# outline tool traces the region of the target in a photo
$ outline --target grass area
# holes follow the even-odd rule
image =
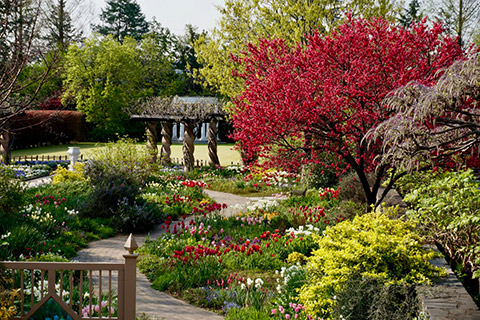
[[[59,145],[40,147],[28,149],[20,149],[12,151],[12,157],[25,156],[37,156],[35,155],[43,156],[63,156],[67,155],[68,147],[79,147],[85,158],[88,158],[91,151],[104,146],[100,143],[90,142],[80,142],[82,143],[77,143],[65,145]],[[232,162],[236,164],[241,161],[239,152],[233,149],[234,144],[218,144],[218,155],[221,165],[230,165]],[[208,161],[208,148],[206,144],[196,144],[194,155],[195,159]],[[171,147],[172,153],[171,158],[183,158],[182,148],[182,144],[175,144]]]

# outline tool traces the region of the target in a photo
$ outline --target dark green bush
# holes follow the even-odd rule
[[[341,200],[352,201],[358,203],[367,203],[365,193],[361,183],[356,173],[355,172],[351,172],[341,177],[342,179],[338,185],[340,188],[338,199]],[[372,185],[374,178],[372,174],[368,174],[367,178]]]
[[[2,167],[0,171],[0,234],[5,233],[9,226],[16,224],[17,214],[20,208],[25,204],[25,200],[23,191],[22,182],[14,178],[14,173],[6,167]]]
[[[117,227],[120,232],[128,233],[139,232],[145,232],[151,230],[153,226],[163,220],[163,216],[156,205],[145,203],[141,198],[139,203],[136,201],[131,202],[126,198],[119,200],[118,206],[115,215],[118,219],[116,222],[118,223]]]
[[[335,187],[338,183],[339,179],[335,171],[335,170],[317,164],[311,166],[311,170],[308,174],[308,178],[306,178],[308,188],[317,188],[315,189],[324,188],[331,188]]]
[[[90,197],[86,202],[83,207],[80,208],[80,213],[82,217],[98,218],[96,217],[105,218],[114,216],[119,206],[120,201],[125,201],[126,198],[131,203],[133,203],[139,193],[139,187],[130,183],[129,178],[120,175],[104,174],[102,180],[96,179],[92,180],[93,187],[93,191]]]

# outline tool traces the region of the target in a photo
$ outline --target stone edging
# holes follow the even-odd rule
[[[428,315],[430,320],[480,320],[480,311],[462,284],[458,279],[446,261],[443,256],[430,261],[435,266],[445,268],[447,271],[447,277],[442,278],[434,283],[434,290],[430,293],[420,294],[420,298],[422,303],[422,311]]]
[[[422,305],[422,311],[429,316],[429,320],[480,320],[480,311],[475,303],[462,284],[452,270],[450,266],[446,261],[442,254],[440,254],[441,257],[435,259],[430,262],[435,266],[444,268],[447,272],[447,277],[442,278],[435,282],[431,291],[427,289],[428,293],[420,293],[419,295]],[[393,206],[398,205],[402,209],[406,209],[406,205],[400,195],[394,190],[390,190],[385,199],[386,206]],[[439,252],[436,247],[430,246],[425,246],[429,249]]]

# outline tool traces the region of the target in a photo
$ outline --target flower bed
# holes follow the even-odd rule
[[[13,171],[14,176],[18,178],[27,180],[50,175],[50,174],[60,166],[63,167],[67,167],[70,161],[62,160],[58,161],[18,161],[12,165],[4,166],[4,169]]]
[[[22,182],[5,171],[0,180],[2,195],[0,202],[0,259],[59,259],[58,255],[71,258],[91,240],[112,235],[116,232],[146,231],[161,221],[166,234],[155,240],[149,241],[138,251],[142,254],[139,266],[151,281],[154,288],[167,291],[192,303],[224,314],[227,319],[387,319],[409,319],[419,316],[416,285],[427,283],[442,272],[426,263],[433,254],[424,252],[410,222],[391,218],[398,213],[393,211],[382,215],[372,213],[365,215],[364,207],[339,199],[339,188],[310,189],[303,197],[284,197],[289,189],[299,189],[296,176],[273,170],[244,169],[236,167],[204,169],[185,174],[176,168],[159,168],[121,142],[74,172],[59,169],[52,184],[24,190]],[[204,195],[203,188],[223,186],[238,191],[259,194],[274,194],[283,191],[283,196],[255,202],[242,213],[226,218],[219,215],[224,205],[216,203]]]
[[[315,205],[304,205],[299,202],[310,200],[295,197],[281,203],[261,203],[248,211],[229,218],[223,218],[213,211],[189,221],[182,220],[174,224],[166,223],[167,234],[147,243],[139,250],[142,258],[139,264],[140,270],[147,275],[155,289],[167,291],[192,303],[225,314],[227,319],[315,319],[345,316],[336,302],[336,298],[345,300],[360,281],[366,281],[365,285],[381,290],[385,287],[395,287],[395,293],[384,293],[383,297],[393,295],[390,299],[410,299],[411,305],[393,311],[401,314],[419,312],[415,294],[410,290],[418,284],[429,282],[429,278],[441,275],[441,270],[431,267],[427,261],[433,254],[423,252],[419,240],[412,232],[413,226],[384,215],[369,214],[363,220],[345,221],[344,217],[325,208],[335,208],[337,191],[332,189],[323,189],[318,192]],[[378,242],[353,249],[347,263],[339,252],[339,264],[332,267],[326,278],[319,275],[319,257],[325,241],[330,242],[333,248],[341,248],[353,234],[340,230],[353,230],[363,231]],[[369,261],[361,250],[370,250],[378,262],[363,273],[358,271]],[[340,272],[348,275],[340,286],[331,286],[331,276]],[[378,306],[371,302],[371,309],[362,311],[364,316],[378,311]],[[395,268],[396,258],[405,262],[405,269]],[[323,281],[329,290],[318,290],[315,286]],[[348,312],[358,312],[358,305],[348,305]],[[327,255],[333,258],[334,250]],[[355,241],[363,242],[361,236]],[[406,251],[394,253],[401,248]]]

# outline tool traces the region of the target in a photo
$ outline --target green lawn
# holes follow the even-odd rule
[[[68,148],[74,146],[79,147],[85,158],[89,158],[89,151],[93,150],[96,148],[101,148],[103,144],[91,142],[80,142],[82,143],[77,143],[65,145],[59,145],[42,147],[27,149],[12,150],[12,157],[25,156],[37,156],[35,155],[43,156],[66,156]],[[236,164],[240,162],[240,156],[239,152],[233,149],[233,144],[218,144],[218,155],[221,165],[230,165],[232,162]],[[194,155],[196,160],[208,161],[208,149],[206,144],[195,144],[195,151]],[[181,158],[183,157],[181,144],[174,144],[172,147],[172,158]]]

